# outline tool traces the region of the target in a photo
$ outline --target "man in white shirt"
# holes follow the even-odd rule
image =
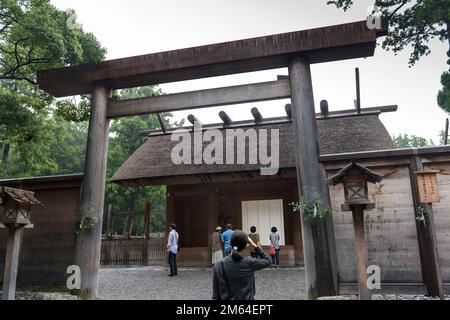
[[[176,231],[176,226],[173,222],[170,226],[171,231],[170,232],[168,238],[167,251],[168,249],[168,259],[170,271],[169,276],[176,276],[177,274],[177,269],[176,256],[178,252],[178,247],[179,235]]]

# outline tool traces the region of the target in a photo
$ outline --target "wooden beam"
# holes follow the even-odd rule
[[[356,160],[366,160],[380,158],[407,158],[411,156],[441,156],[450,155],[450,146],[439,146],[437,147],[411,148],[412,149],[397,149],[374,151],[350,152],[351,153],[332,154],[322,155],[318,158],[321,162],[328,163],[341,161]]]
[[[285,117],[276,117],[272,118],[268,118],[264,119],[260,122],[255,122],[254,120],[232,121],[231,124],[226,126],[227,129],[233,129],[249,127],[268,125],[272,125],[283,124],[291,122],[292,121]],[[175,131],[181,129],[191,131],[195,128],[192,126],[185,126],[180,128],[171,128],[166,130],[166,132],[157,129],[155,130],[142,130],[138,132],[140,136],[156,136],[167,135],[171,134]],[[220,129],[224,129],[224,123],[203,124],[202,128],[203,130]]]
[[[224,75],[286,67],[289,63],[289,59],[294,55],[300,54],[307,58],[310,63],[317,63],[373,56],[376,45],[376,40],[380,33],[376,30],[368,30],[367,21],[363,21],[319,28],[272,35],[189,48],[106,61],[98,64],[92,64],[39,71],[37,75],[40,88],[57,97],[91,93],[94,83],[106,83],[113,89],[117,89]]]
[[[229,87],[211,89],[172,94],[143,98],[123,100],[117,100],[117,98],[110,99],[108,105],[108,118],[114,118],[153,113],[170,112],[182,110],[220,106],[263,101],[290,98],[289,81],[287,80],[241,85]]]

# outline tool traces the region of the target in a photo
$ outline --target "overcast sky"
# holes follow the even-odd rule
[[[365,19],[368,7],[374,0],[360,0],[348,13],[326,5],[327,0],[192,0],[188,1],[160,0],[50,0],[60,9],[74,8],[85,31],[92,32],[108,51],[107,59],[118,58],[267,35],[357,21]],[[396,104],[400,107],[396,113],[382,114],[381,119],[391,134],[407,133],[419,135],[437,142],[439,130],[444,128],[446,114],[437,106],[436,99],[437,92],[440,88],[440,75],[446,68],[446,45],[436,40],[432,45],[432,54],[424,58],[412,68],[408,67],[409,50],[397,55],[378,47],[374,57],[312,65],[313,86],[317,111],[321,99],[328,99],[331,111],[352,108],[355,95],[354,67],[359,67],[361,73],[362,107]],[[168,93],[275,80],[278,74],[287,75],[287,69],[273,70],[166,84],[161,85],[162,90]],[[251,119],[250,108],[257,105],[264,117],[284,115],[284,104],[288,101],[281,100],[261,103],[190,111],[204,123],[219,122],[218,111],[225,110],[235,120]],[[176,120],[186,117],[189,112],[176,112]]]

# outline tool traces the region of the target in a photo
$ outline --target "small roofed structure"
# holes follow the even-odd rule
[[[347,178],[349,174],[355,174],[357,171],[361,176],[365,178],[367,182],[374,183],[380,182],[384,176],[374,172],[366,167],[359,164],[355,162],[352,162],[342,169],[335,175],[329,178],[328,181],[329,184],[334,186],[335,185],[343,182]]]
[[[17,189],[6,187],[0,187],[0,205],[4,207],[2,221],[5,225],[10,223],[17,224],[26,225],[30,223],[30,219],[29,215],[31,205],[38,206],[42,205],[42,203],[34,197],[34,192],[25,190]]]

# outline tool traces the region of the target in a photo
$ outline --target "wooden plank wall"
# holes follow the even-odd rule
[[[19,265],[17,285],[65,285],[67,277],[66,271],[68,266],[73,264],[73,255],[76,227],[79,218],[77,214],[81,181],[46,182],[41,184],[32,183],[12,186],[35,191],[36,198],[43,202],[43,206],[31,208],[31,218],[34,228],[25,230]],[[3,275],[3,268],[6,234],[6,229],[0,229],[0,274]]]
[[[369,185],[369,194],[371,201],[375,203],[377,209],[365,211],[365,228],[369,257],[369,265],[375,264],[381,267],[382,282],[411,283],[421,283],[422,279],[414,209],[412,198],[408,167],[407,165],[395,165],[393,166],[375,167],[371,168],[378,173],[385,175],[381,183]],[[330,193],[333,210],[333,217],[338,257],[339,279],[340,283],[347,283],[356,282],[356,268],[354,242],[354,235],[351,212],[342,212],[340,206],[344,201],[344,191],[342,185],[330,187]],[[328,171],[329,177],[337,171]]]

